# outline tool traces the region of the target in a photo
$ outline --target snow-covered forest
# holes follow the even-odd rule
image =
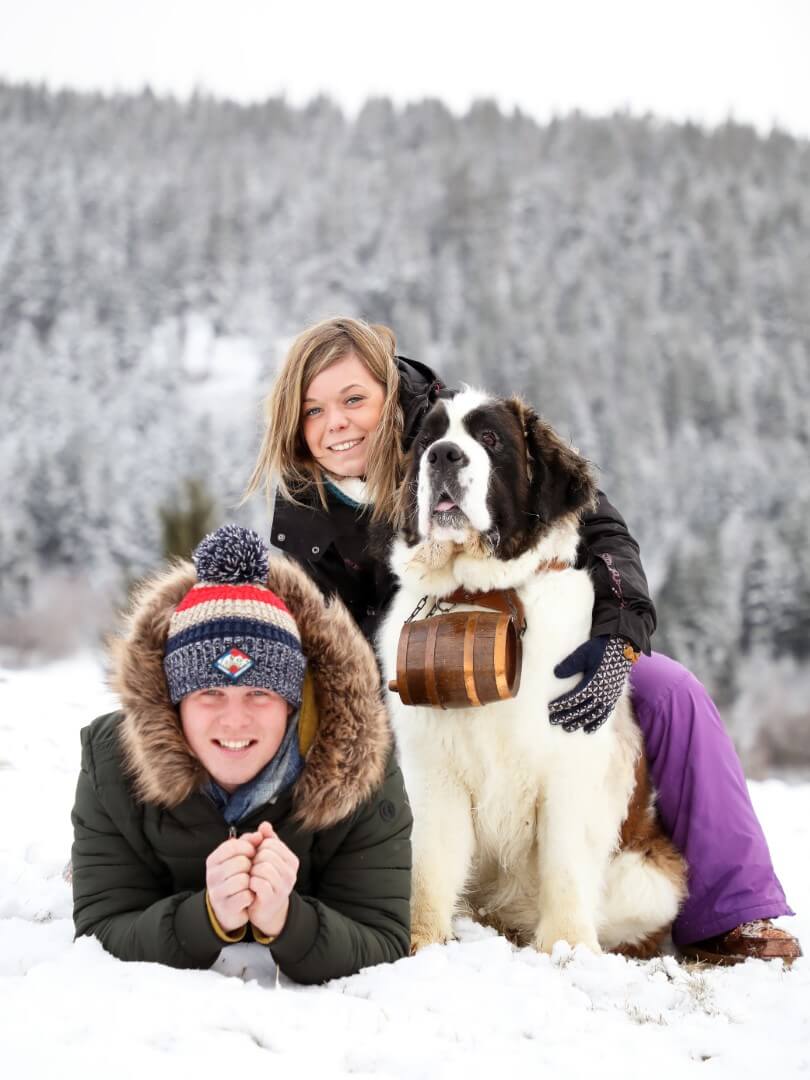
[[[575,114],[544,125],[483,102],[459,118],[435,100],[397,110],[387,100],[373,100],[351,121],[325,98],[296,109],[279,99],[248,107],[198,97],[184,104],[150,95],[107,97],[0,84],[0,605],[0,645],[47,650],[102,627],[129,584],[162,557],[161,510],[178,503],[196,480],[214,501],[214,518],[230,517],[256,454],[260,399],[289,338],[317,317],[344,312],[393,326],[402,352],[429,363],[450,383],[461,379],[503,392],[520,391],[601,468],[601,483],[638,539],[660,614],[655,646],[689,664],[718,696],[748,762],[810,761],[810,545],[806,544],[810,514],[810,142],[730,124],[713,131],[621,115],[595,121]],[[262,506],[248,512],[268,530]]]

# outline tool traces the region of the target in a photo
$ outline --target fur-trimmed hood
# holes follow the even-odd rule
[[[332,826],[354,812],[382,782],[392,740],[386,712],[379,695],[380,675],[371,649],[340,601],[327,602],[303,571],[284,557],[270,559],[267,586],[284,599],[298,626],[307,662],[307,678],[317,713],[317,725],[305,758],[305,767],[293,789],[294,813],[303,828],[315,831]],[[170,616],[181,599],[198,580],[193,564],[184,561],[146,581],[135,595],[125,633],[111,642],[111,686],[120,698],[124,718],[120,729],[126,766],[137,796],[144,802],[169,809],[179,805],[208,781],[208,774],[190,750],[181,729],[178,710],[171,705],[163,669],[163,657]]]

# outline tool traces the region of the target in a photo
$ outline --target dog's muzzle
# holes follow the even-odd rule
[[[469,458],[456,443],[446,440],[435,444],[426,452],[424,464],[427,469],[430,483],[430,516],[439,523],[450,526],[460,526],[467,519],[461,507],[464,491],[459,481],[459,471],[469,464]]]

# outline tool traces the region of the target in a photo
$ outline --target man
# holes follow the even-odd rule
[[[410,845],[411,818],[379,693],[379,676],[371,650],[341,604],[328,605],[303,572],[283,558],[268,563],[267,550],[257,534],[229,525],[208,536],[195,551],[194,562],[178,565],[148,582],[136,597],[126,635],[115,642],[112,653],[113,683],[121,698],[122,711],[99,718],[82,732],[83,756],[74,809],[73,883],[75,931],[96,936],[107,950],[123,960],[151,960],[177,967],[208,968],[227,945],[247,939],[269,949],[281,969],[297,982],[316,983],[406,955],[409,945]]]

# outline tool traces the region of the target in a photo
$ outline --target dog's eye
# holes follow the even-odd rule
[[[498,444],[498,437],[495,432],[489,430],[483,431],[480,436],[480,440],[487,448],[495,448]]]
[[[435,439],[433,435],[430,431],[423,431],[418,438],[415,445],[415,449],[418,454],[421,454]]]

